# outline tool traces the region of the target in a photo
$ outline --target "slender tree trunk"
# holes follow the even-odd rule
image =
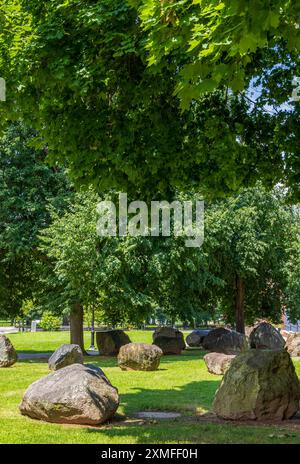
[[[236,327],[236,331],[245,334],[244,310],[245,300],[245,284],[242,278],[238,276],[236,276],[235,297],[235,307]]]
[[[84,347],[84,343],[83,320],[83,308],[81,304],[77,303],[78,304],[74,304],[72,311],[70,315],[70,336],[71,344],[75,344],[79,345],[83,352],[84,353],[85,352]]]

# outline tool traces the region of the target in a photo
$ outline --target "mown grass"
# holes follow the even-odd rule
[[[64,343],[70,343],[69,332],[66,331],[62,332],[34,332],[36,333],[21,332],[14,334],[9,334],[10,339],[18,351],[30,353],[48,352],[52,352],[57,349],[57,347]],[[152,343],[152,331],[147,331],[132,330],[127,332],[132,342],[137,342]],[[91,336],[89,332],[85,332],[84,337],[86,350],[90,346]]]
[[[21,416],[18,408],[25,390],[34,381],[49,373],[46,361],[34,360],[21,361],[9,369],[0,369],[0,443],[103,443],[114,444],[137,443],[300,443],[300,429],[281,426],[267,426],[206,423],[197,421],[197,414],[210,410],[215,392],[222,378],[208,373],[203,360],[203,352],[196,350],[184,352],[181,356],[165,356],[162,360],[159,371],[153,372],[124,372],[119,369],[115,358],[87,357],[86,361],[100,366],[114,385],[119,389],[121,403],[115,420],[110,424],[100,427],[92,427],[68,426],[44,423]],[[68,333],[21,333],[8,336],[19,351],[35,352],[52,351],[62,343],[68,342]],[[179,419],[160,422],[151,422],[139,421],[134,418],[135,413],[147,410],[179,411],[183,416]],[[151,332],[130,331],[132,341],[151,342]],[[300,375],[300,363],[296,361],[297,370]],[[86,343],[89,344],[89,335],[86,333]]]

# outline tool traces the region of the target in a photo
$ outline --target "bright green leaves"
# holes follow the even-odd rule
[[[245,88],[245,75],[252,72],[256,56],[260,54],[268,47],[272,47],[281,40],[288,41],[289,51],[299,51],[299,21],[300,7],[294,2],[282,2],[278,0],[272,2],[259,0],[248,0],[236,1],[228,0],[221,1],[215,0],[185,0],[174,2],[164,2],[157,0],[143,0],[139,10],[144,28],[148,36],[147,48],[150,52],[150,64],[165,66],[165,60],[171,55],[177,62],[179,67],[185,75],[190,70],[199,63],[209,68],[207,75],[198,76],[193,72],[176,87],[182,103],[182,107],[187,108],[193,98],[200,98],[204,92],[223,86],[231,87],[233,91],[239,91]],[[227,67],[222,78],[218,79],[214,87],[210,79],[216,75],[215,69],[221,64]],[[179,35],[183,38],[179,44],[174,44],[174,48],[164,48],[163,44],[166,40],[170,41]],[[210,82],[199,86],[199,79]],[[166,20],[167,11],[169,16],[172,20]],[[194,92],[190,87],[196,87]]]
[[[185,190],[198,186],[210,195],[221,196],[229,194],[242,185],[252,185],[257,178],[267,179],[269,185],[287,178],[281,155],[289,138],[286,120],[278,121],[279,135],[274,132],[274,119],[272,113],[260,116],[262,105],[254,110],[251,102],[233,97],[232,92],[241,92],[249,83],[250,76],[262,73],[265,68],[270,82],[275,57],[267,55],[271,50],[277,53],[277,61],[287,60],[286,49],[278,47],[267,48],[268,43],[274,44],[270,30],[276,22],[272,13],[278,10],[276,1],[271,5],[262,1],[209,1],[193,2],[189,0],[169,1],[147,0],[128,4],[127,0],[71,1],[53,0],[49,2],[10,0],[11,18],[15,15],[13,7],[23,10],[16,24],[21,28],[1,31],[3,55],[9,100],[0,107],[0,119],[21,118],[36,129],[49,148],[49,161],[66,166],[70,175],[77,185],[93,184],[98,192],[114,188],[153,198],[172,196],[176,189]],[[285,98],[293,92],[287,75],[276,84],[274,75],[269,98]],[[295,16],[299,9],[290,4],[280,12],[280,31]],[[296,151],[289,142],[290,153],[288,159],[292,179],[296,178],[294,158]],[[15,46],[16,55],[12,57],[10,41],[19,44],[19,31],[22,37],[22,46]],[[290,65],[297,76],[296,58],[290,53]],[[237,134],[235,122],[243,120],[244,132]],[[267,17],[268,21],[266,30],[261,26]],[[298,33],[289,35],[297,41]]]

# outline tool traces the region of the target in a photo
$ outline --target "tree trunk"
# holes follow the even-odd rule
[[[245,284],[242,278],[238,276],[236,276],[235,297],[235,307],[236,327],[236,331],[245,334],[244,310],[245,300]]]
[[[70,336],[71,344],[75,344],[79,345],[83,352],[84,353],[85,353],[84,346],[84,342],[83,319],[83,308],[81,304],[77,303],[73,307],[72,311],[70,315]]]

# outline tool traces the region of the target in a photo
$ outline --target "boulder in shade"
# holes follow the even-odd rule
[[[266,322],[261,322],[258,326],[254,328],[250,335],[249,339],[250,343],[250,347],[254,349],[273,349],[275,350],[280,349],[284,349],[285,345],[285,341],[279,331],[275,329],[272,325]]]
[[[298,411],[300,394],[299,381],[294,366],[288,353],[283,350],[266,350],[252,349],[235,357],[226,373],[220,386],[216,393],[213,406],[214,412],[220,417],[226,419],[239,420],[278,421],[291,418]]]
[[[213,374],[219,375],[223,375],[227,371],[230,366],[231,363],[235,357],[235,355],[227,355],[223,353],[216,353],[212,352],[207,354],[206,354],[203,359],[204,359],[206,365],[209,372]]]
[[[239,353],[248,349],[248,345],[247,338],[245,335],[230,329],[222,328],[218,328],[213,330],[204,338],[203,345],[203,349],[213,352],[217,352],[232,355],[240,354]]]
[[[82,351],[79,345],[73,344],[64,344],[54,352],[48,361],[49,369],[54,371],[62,368],[72,364],[83,364],[84,360]]]
[[[9,367],[16,363],[18,358],[16,351],[14,347],[8,338],[4,335],[0,335],[0,368],[7,367]]]
[[[196,330],[195,330],[186,337],[186,342],[189,347],[201,347],[203,342],[204,338],[209,334],[210,330],[198,329]]]
[[[223,328],[224,327],[220,327],[212,330],[210,332],[205,338],[205,340],[203,340],[203,346],[206,350],[210,351],[214,351],[214,348],[216,344],[216,342],[220,337],[229,333],[229,329]]]
[[[121,346],[131,343],[129,336],[123,331],[118,329],[109,330],[99,331],[96,332],[96,340],[99,352],[100,355],[107,356],[114,356],[118,355]]]
[[[113,387],[104,374],[102,370],[92,365],[72,364],[72,365],[62,368],[35,382],[29,387],[24,396],[20,408],[21,413],[32,418],[54,423],[78,424],[87,425],[96,425],[101,424],[112,418],[118,407],[119,403],[119,398],[117,389]]]
[[[140,343],[131,343],[121,347],[118,356],[118,363],[119,367],[123,370],[132,370],[153,371],[157,369],[160,363],[160,359],[163,354],[162,350],[158,346]]]
[[[163,352],[163,354],[177,354],[175,355],[181,354],[181,352],[186,347],[183,335],[179,330],[169,327],[161,327],[157,328],[153,334],[153,344],[159,347]]]

